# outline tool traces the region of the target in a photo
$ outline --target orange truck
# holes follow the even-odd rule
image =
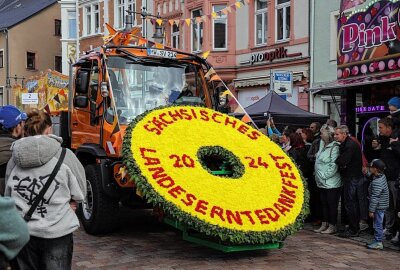
[[[85,53],[73,66],[73,75],[70,80],[69,103],[69,111],[62,112],[60,121],[61,135],[75,153],[85,168],[88,188],[86,199],[78,211],[84,229],[91,234],[105,233],[115,228],[115,221],[120,205],[133,205],[144,204],[140,196],[136,194],[135,183],[124,173],[121,155],[123,137],[128,124],[139,115],[148,110],[161,106],[180,103],[196,104],[216,109],[220,105],[218,89],[205,76],[210,67],[206,60],[196,55],[163,47],[159,44],[150,42],[140,37],[136,29],[117,31],[108,26],[110,34],[104,45]]]

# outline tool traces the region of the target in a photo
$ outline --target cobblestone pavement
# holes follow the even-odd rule
[[[280,249],[256,251],[250,251],[235,253],[224,253],[183,241],[180,232],[166,225],[159,223],[144,211],[141,215],[136,215],[130,219],[121,220],[124,227],[114,233],[104,236],[89,236],[81,229],[75,233],[75,240],[73,263],[73,269],[209,269],[343,269],[400,269],[400,252],[389,248],[382,251],[372,251],[366,249],[362,239],[353,240],[316,234],[306,228],[294,235],[286,239],[284,247]]]

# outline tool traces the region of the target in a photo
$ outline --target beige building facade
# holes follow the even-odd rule
[[[8,28],[4,28],[0,30],[0,105],[7,104],[15,104],[15,98],[12,92],[12,86],[16,84],[24,84],[30,78],[38,75],[42,72],[48,69],[57,70],[61,70],[61,45],[60,41],[61,33],[58,28],[61,27],[60,12],[60,7],[56,0],[55,2],[39,12],[24,20]]]

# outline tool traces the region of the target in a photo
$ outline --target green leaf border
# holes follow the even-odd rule
[[[293,234],[302,228],[305,219],[309,213],[309,193],[306,182],[300,170],[299,171],[304,188],[304,198],[302,208],[296,220],[292,223],[279,230],[273,232],[245,231],[230,229],[210,224],[181,210],[174,204],[168,201],[153,189],[145,177],[141,174],[141,170],[134,160],[131,150],[131,145],[132,131],[138,122],[154,111],[167,108],[178,107],[185,107],[190,108],[194,106],[177,105],[172,106],[162,106],[145,112],[134,119],[127,128],[124,138],[122,152],[123,162],[126,166],[129,174],[134,180],[138,189],[142,192],[145,199],[154,206],[161,207],[165,213],[169,214],[178,221],[193,229],[212,237],[216,237],[225,242],[232,244],[261,244],[281,242],[288,236]],[[235,159],[235,156],[229,158]]]

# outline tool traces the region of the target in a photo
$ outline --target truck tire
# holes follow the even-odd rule
[[[107,233],[116,229],[117,225],[117,218],[119,210],[119,204],[118,200],[114,200],[107,196],[102,189],[102,184],[99,172],[98,165],[93,164],[85,166],[85,170],[87,181],[87,193],[84,202],[79,205],[78,214],[85,230],[89,234],[94,234],[92,235]]]

